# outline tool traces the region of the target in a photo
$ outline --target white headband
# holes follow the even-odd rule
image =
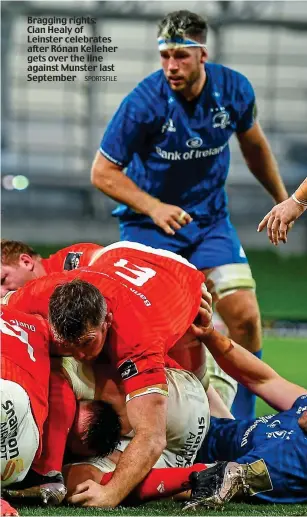
[[[179,48],[186,47],[195,47],[207,49],[206,45],[193,40],[178,36],[174,36],[176,37],[169,38],[159,37],[158,40],[158,47],[160,51]]]

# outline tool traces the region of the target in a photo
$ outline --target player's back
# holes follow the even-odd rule
[[[2,307],[2,311],[0,323],[1,327],[1,352],[2,356],[1,369],[1,378],[15,382],[25,389],[30,399],[33,413],[35,419],[41,436],[43,424],[47,416],[48,410],[48,399],[50,367],[49,352],[49,331],[47,323],[41,318],[33,315],[25,314],[14,309]]]
[[[163,250],[158,250],[135,243],[128,243],[122,242],[106,247],[91,267],[83,268],[51,274],[31,282],[10,296],[9,305],[25,312],[41,314],[45,319],[48,314],[49,299],[55,288],[59,284],[72,281],[76,278],[90,282],[98,288],[106,299],[108,307],[112,312],[115,318],[117,314],[121,313],[120,320],[125,315],[125,325],[138,317],[142,318],[149,331],[152,325],[152,332],[167,333],[163,338],[167,341],[167,337],[171,334],[172,344],[175,335],[178,340],[197,315],[201,297],[201,285],[204,279],[203,274],[182,257]]]
[[[270,421],[255,429],[254,434],[254,446],[258,452],[265,449],[266,453],[265,460],[268,465],[274,488],[273,498],[271,492],[265,492],[258,495],[259,499],[271,502],[276,501],[276,495],[281,502],[290,503],[307,502],[307,432],[303,430],[299,424],[299,419],[303,412],[307,411],[307,394],[298,398],[293,405],[291,409],[278,413],[271,418]]]
[[[307,394],[298,398],[290,409],[276,414],[262,417],[250,422],[244,421],[240,422],[238,429],[238,436],[240,441],[238,461],[251,463],[261,457],[265,460],[272,482],[273,490],[257,494],[256,497],[267,502],[281,502],[288,503],[307,502],[307,485],[306,481],[307,469],[307,432],[303,430],[299,424],[299,419],[303,412],[307,411]]]
[[[90,268],[107,273],[127,287],[133,295],[132,301],[137,303],[140,307],[154,307],[155,314],[160,313],[169,320],[167,327],[171,324],[180,326],[183,311],[190,310],[195,313],[199,307],[200,299],[200,288],[204,278],[203,274],[196,270],[194,266],[181,256],[165,250],[156,249],[133,242],[122,241],[103,248]]]

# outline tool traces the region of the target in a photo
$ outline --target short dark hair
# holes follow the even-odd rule
[[[21,254],[26,254],[33,258],[40,256],[33,248],[26,244],[20,241],[16,241],[4,239],[1,239],[1,262],[8,265],[17,263]]]
[[[177,11],[174,11],[166,15],[161,21],[158,26],[158,36],[173,37],[187,35],[191,37],[197,37],[202,43],[206,43],[208,28],[207,20],[203,17],[188,10],[181,10]]]
[[[81,437],[81,442],[97,455],[104,457],[112,453],[118,445],[121,439],[121,422],[119,417],[112,405],[104,401],[94,401],[90,404],[89,414],[86,420],[86,428]]]
[[[99,290],[92,284],[77,278],[70,282],[59,285],[56,287],[50,298],[49,305],[49,321],[54,331],[56,338],[60,341],[65,341],[76,344],[91,328],[96,328],[104,322],[106,316],[107,310],[105,299]]]

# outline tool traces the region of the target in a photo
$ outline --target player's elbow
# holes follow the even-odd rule
[[[96,157],[93,163],[91,170],[91,182],[94,187],[102,191],[107,194],[112,194],[116,186],[116,170],[114,170],[119,168],[114,165],[107,160],[99,153]]]
[[[150,453],[153,458],[155,458],[155,461],[160,457],[166,447],[167,444],[166,439],[166,433],[161,431],[152,432],[147,438],[147,445],[151,452]]]
[[[94,161],[94,163],[91,170],[91,182],[94,187],[99,189],[104,190],[105,179],[105,172],[103,167],[99,166],[97,166]]]

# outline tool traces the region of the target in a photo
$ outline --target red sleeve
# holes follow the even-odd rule
[[[77,269],[81,267],[89,266],[92,259],[98,251],[102,250],[104,248],[98,244],[88,243],[77,243],[60,250],[46,259],[41,260],[47,274],[55,272],[67,271]]]
[[[165,344],[163,339],[157,333],[148,328],[148,323],[141,318],[127,306],[120,305],[117,309],[115,317],[116,325],[113,325],[110,331],[108,347],[109,352],[112,362],[117,369],[121,377],[126,395],[128,400],[134,396],[155,391],[167,395],[167,384],[165,372]]]

